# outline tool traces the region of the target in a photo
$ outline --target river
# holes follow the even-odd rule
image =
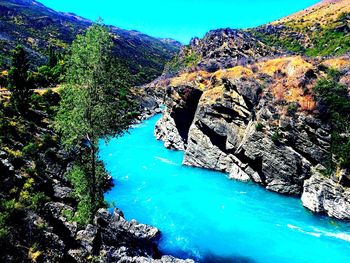
[[[350,262],[350,225],[325,217],[314,215],[303,207],[299,199],[270,192],[258,185],[230,180],[223,173],[201,169],[182,166],[183,152],[165,149],[162,143],[156,140],[153,135],[154,125],[161,116],[158,115],[136,126],[123,136],[100,144],[100,156],[114,180],[116,186],[104,197],[124,212],[127,219],[135,219],[141,223],[153,225],[161,230],[160,248],[164,253],[183,258],[191,258],[203,262],[244,262],[313,263],[341,263]]]

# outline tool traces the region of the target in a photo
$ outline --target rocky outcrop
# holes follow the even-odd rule
[[[156,228],[138,223],[134,220],[130,221],[125,220],[121,211],[115,210],[113,215],[104,209],[100,209],[97,213],[93,224],[87,225],[85,229],[78,232],[76,238],[81,247],[69,250],[68,253],[79,262],[86,262],[81,259],[85,256],[97,251],[98,252],[99,262],[162,262],[167,263],[180,262],[194,262],[191,260],[181,260],[168,256],[161,256],[156,246],[156,242],[160,236],[160,231]]]
[[[164,142],[164,146],[169,149],[185,150],[185,144],[183,139],[180,135],[177,127],[174,120],[167,111],[165,111],[161,118],[156,124],[155,130],[154,132],[155,136],[158,140],[162,140]]]
[[[139,111],[140,113],[139,120],[144,120],[149,118],[157,114],[161,113],[161,110],[159,104],[154,97],[155,96],[151,96],[141,93],[143,94],[138,94],[136,91],[136,100],[139,101]]]
[[[180,86],[173,90],[170,86],[166,92],[166,96],[172,99],[165,100],[166,109],[164,111],[162,118],[157,122],[155,130],[155,135],[157,139],[164,141],[165,147],[171,149],[184,150],[188,140],[189,130],[195,116],[198,102],[202,94],[202,90],[191,86]]]
[[[87,225],[85,229],[77,232],[76,237],[79,246],[71,249],[67,252],[78,262],[85,262],[83,258],[93,253],[97,254],[100,262],[156,262],[169,263],[194,262],[191,260],[182,260],[174,258],[170,256],[161,256],[157,248],[156,243],[160,236],[160,232],[157,228],[141,224],[134,220],[130,221],[125,220],[121,211],[115,210],[113,214],[104,209],[100,209],[97,213],[93,224]]]
[[[304,190],[301,199],[304,206],[314,212],[318,213],[322,213],[335,218],[340,219],[350,219],[350,189],[345,187],[338,182],[333,179],[326,176],[322,174],[322,170],[313,169],[313,173],[311,177],[304,182]]]
[[[203,39],[195,38],[191,40],[189,47],[192,51],[199,55],[201,59],[197,66],[199,68],[211,72],[213,72],[219,69],[228,68],[243,64],[250,63],[264,57],[269,57],[274,56],[277,54],[282,54],[282,52],[268,46],[259,41],[250,34],[244,31],[227,28],[225,29],[221,29],[209,31],[204,37]]]

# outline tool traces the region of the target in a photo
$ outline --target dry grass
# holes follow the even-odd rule
[[[313,68],[313,65],[304,60],[301,56],[295,56],[291,57],[286,57],[278,58],[259,63],[255,66],[257,66],[260,73],[264,73],[268,75],[273,76],[277,73],[275,72],[280,72],[291,78],[300,77],[300,75],[305,74],[306,71]]]
[[[42,95],[48,91],[50,89],[35,89],[34,92],[40,95]],[[53,92],[58,93],[59,91],[62,87],[59,85],[53,88],[50,88]]]
[[[221,85],[209,89],[204,92],[202,98],[202,103],[205,104],[211,104],[215,103],[217,99],[219,99],[223,97],[224,90],[224,86],[222,85]]]
[[[219,70],[213,73],[209,73],[204,71],[185,73],[166,81],[169,84],[174,87],[185,85],[196,87],[204,91],[204,95],[201,103],[210,104],[222,98],[224,91],[223,79],[236,80],[234,79],[248,78],[263,82],[259,77],[262,73],[271,77],[272,81],[264,84],[264,92],[271,92],[277,102],[286,102],[286,104],[282,103],[277,107],[280,107],[281,112],[286,111],[287,104],[294,103],[300,105],[299,110],[310,112],[314,110],[317,105],[312,96],[313,92],[312,89],[316,81],[312,79],[305,83],[305,77],[307,72],[312,71],[317,72],[314,65],[307,61],[302,56],[291,56],[272,59],[257,63],[246,67],[238,66],[229,69]],[[337,64],[345,68],[349,63],[345,57],[326,61],[325,64]],[[233,99],[237,99],[234,94],[230,94]]]
[[[335,21],[339,15],[344,12],[350,12],[350,5],[349,0],[325,0],[297,13],[294,14],[276,21],[271,24],[286,23],[293,21],[298,21],[298,25],[308,25],[316,23],[320,23],[322,25],[329,23],[329,21]]]
[[[170,85],[175,87],[183,85],[187,85],[199,87],[202,90],[204,90],[206,86],[207,86],[211,83],[209,81],[211,77],[211,74],[205,71],[199,71],[187,73],[183,73],[180,75],[171,79],[170,81]]]
[[[349,70],[350,68],[350,57],[348,56],[341,56],[343,57],[338,57],[329,59],[322,62],[322,65],[326,66],[326,67],[335,69],[340,71],[345,70]]]
[[[241,66],[237,66],[229,69],[219,70],[214,73],[213,76],[220,79],[224,78],[231,79],[238,79],[242,77],[248,77],[253,75],[253,73],[251,69]]]

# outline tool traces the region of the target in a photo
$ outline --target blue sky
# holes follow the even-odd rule
[[[42,3],[56,10],[75,13],[88,19],[95,20],[99,17],[103,18],[106,24],[110,24],[125,29],[133,29],[157,37],[172,38],[187,44],[192,37],[196,36],[201,37],[209,30],[225,27],[238,28],[245,28],[260,25],[274,20],[310,6],[319,1],[315,0],[178,0],[174,1],[168,0],[128,0],[124,1],[118,0],[38,0]]]

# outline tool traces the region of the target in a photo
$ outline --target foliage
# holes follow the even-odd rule
[[[190,68],[198,64],[201,58],[198,54],[194,52],[189,48],[184,48],[183,55],[179,55],[174,57],[172,60],[167,63],[165,67],[165,71],[169,73],[175,73],[181,70]]]
[[[97,164],[97,168],[96,174],[98,178],[96,178],[96,181],[99,185],[95,187],[101,192],[95,195],[99,199],[93,199],[92,195],[86,194],[92,191],[91,180],[88,175],[91,173],[89,165],[80,163],[74,166],[69,173],[68,177],[73,186],[74,190],[73,195],[78,201],[78,205],[76,215],[72,219],[77,222],[81,225],[85,225],[90,222],[93,218],[95,210],[100,207],[104,206],[103,195],[104,186],[104,182],[107,178],[107,174],[104,169],[103,165],[100,163]],[[89,161],[89,156],[84,156],[83,160]]]
[[[90,222],[94,213],[102,204],[106,174],[102,165],[97,159],[99,138],[108,138],[122,133],[128,126],[131,120],[131,113],[133,102],[129,100],[128,86],[125,82],[126,75],[122,67],[112,59],[111,52],[113,45],[107,28],[100,24],[95,24],[73,42],[67,62],[66,83],[61,93],[61,100],[56,119],[55,128],[61,135],[62,141],[67,148],[72,148],[79,145],[83,148],[82,161],[78,162],[79,167],[72,170],[70,178],[75,190],[75,195],[79,201],[77,220],[82,224]]]
[[[98,137],[104,137],[121,133],[129,122],[128,114],[131,103],[128,99],[128,85],[124,81],[124,72],[120,72],[120,67],[117,68],[111,59],[111,53],[112,44],[110,37],[106,28],[100,25],[93,25],[86,33],[86,35],[81,35],[73,42],[67,64],[66,84],[61,93],[62,99],[56,120],[56,128],[62,135],[63,142],[68,146],[79,144],[82,140],[97,140]]]
[[[23,147],[22,152],[27,156],[35,156],[38,151],[38,147],[37,144],[30,142],[30,143]]]
[[[11,228],[11,219],[16,216],[16,214],[17,210],[15,205],[16,203],[14,199],[10,199],[12,200],[1,200],[0,203],[0,239],[4,239],[5,238],[9,235]]]
[[[274,143],[276,144],[280,142],[282,138],[282,135],[279,129],[278,129],[273,132],[275,133],[273,133],[271,138]]]
[[[328,70],[328,76],[319,80],[314,88],[315,95],[318,102],[318,106],[321,116],[329,122],[332,130],[331,139],[331,151],[332,155],[328,161],[328,168],[332,171],[339,165],[344,168],[350,168],[350,136],[349,132],[350,128],[350,100],[348,91],[346,86],[342,85],[338,81],[340,73],[333,70]]]
[[[264,125],[262,123],[259,122],[255,125],[256,131],[263,131]]]
[[[317,56],[336,55],[340,55],[350,50],[350,36],[343,32],[338,32],[333,28],[328,28],[330,29],[325,29],[322,33],[317,35],[317,38],[313,39],[313,47],[307,50],[306,50],[305,54],[311,56]]]

